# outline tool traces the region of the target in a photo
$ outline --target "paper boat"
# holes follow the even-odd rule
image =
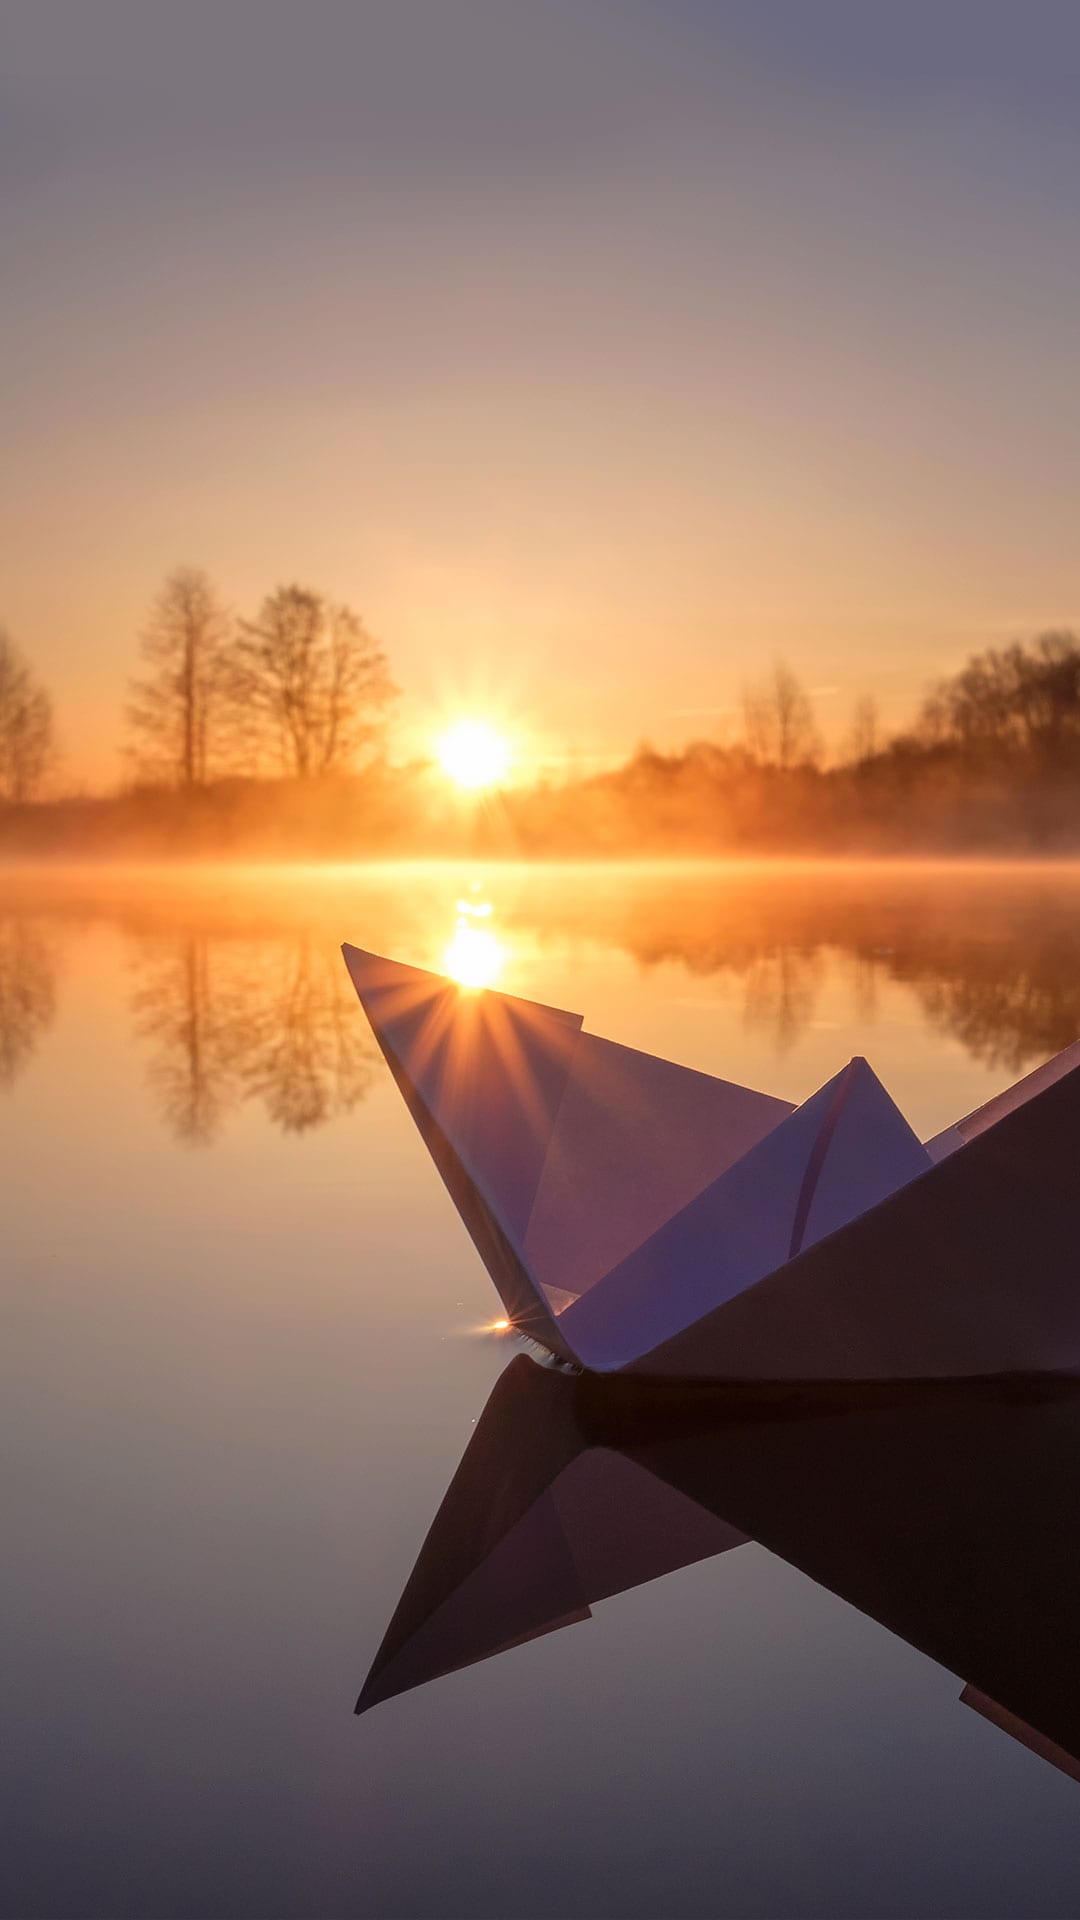
[[[584,1369],[678,1379],[896,1379],[1080,1370],[1080,1041],[979,1110],[922,1144],[866,1061],[857,1057],[799,1106],[585,1033],[580,1016],[489,990],[462,989],[451,980],[345,946],[346,963],[381,1050],[516,1329],[565,1362]]]
[[[359,1699],[357,1711],[589,1617],[594,1604],[669,1572],[755,1540],[967,1682],[959,1698],[1039,1755],[1080,1780],[1080,1675],[1075,1656],[1075,1624],[1080,1608],[1080,1528],[1073,1491],[1080,1436],[1080,1392],[1075,1383],[947,1383],[832,1390],[728,1388],[722,1396],[646,1391],[635,1385],[551,1372],[519,1355],[498,1380],[421,1551]]]

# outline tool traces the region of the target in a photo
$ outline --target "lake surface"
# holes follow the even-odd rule
[[[556,1916],[1074,1916],[1080,1912],[1080,1786],[957,1700],[964,1681],[827,1587],[756,1538],[600,1602],[594,1616],[402,1693],[355,1719],[352,1707],[448,1486],[514,1347],[490,1330],[496,1298],[372,1040],[339,955],[342,939],[582,1013],[590,1030],[798,1101],[861,1052],[926,1137],[1080,1035],[1080,870],[910,867],[487,868],[439,867],[7,873],[0,877],[0,1135],[3,1171],[4,1685],[4,1916]],[[771,1491],[808,1509],[841,1474],[842,1458],[810,1448]],[[516,1414],[494,1434],[520,1450],[549,1436]],[[742,1433],[723,1454],[751,1474],[764,1453]],[[1018,1510],[1001,1494],[1000,1555],[1008,1556]],[[898,1533],[921,1555],[914,1506]]]

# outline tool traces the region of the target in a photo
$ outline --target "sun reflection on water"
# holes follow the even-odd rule
[[[493,912],[492,902],[459,899],[456,904],[456,920],[454,933],[442,957],[442,969],[461,986],[472,989],[491,987],[498,981],[506,961],[506,949],[488,924]]]

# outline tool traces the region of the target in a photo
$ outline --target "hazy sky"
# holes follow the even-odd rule
[[[205,565],[241,612],[279,581],[295,578],[353,602],[387,646],[402,687],[401,746],[420,745],[447,707],[510,709],[548,753],[612,756],[646,733],[663,744],[733,728],[741,684],[783,653],[819,693],[821,719],[838,732],[862,688],[900,719],[928,679],[981,644],[1080,619],[1080,7],[1033,0],[907,0],[320,0],[0,2],[3,442],[0,615],[54,686],[70,774],[96,781],[114,772],[121,700],[141,615],[165,571],[180,561]]]

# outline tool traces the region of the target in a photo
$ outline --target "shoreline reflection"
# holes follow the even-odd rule
[[[0,917],[0,1091],[7,1091],[27,1066],[55,1018],[57,1007],[57,980],[52,944],[38,923],[12,912]]]
[[[133,963],[137,978],[131,997],[134,1032],[150,1051],[145,1075],[162,1114],[176,1137],[189,1144],[208,1144],[217,1137],[228,1114],[254,1101],[283,1132],[302,1133],[356,1107],[374,1081],[378,1057],[373,1043],[355,1018],[338,956],[308,935],[246,943],[202,935],[150,939],[137,950]]]
[[[117,929],[134,945],[137,980],[132,996],[134,1039],[150,1051],[149,1076],[169,1125],[184,1140],[217,1138],[227,1115],[253,1099],[287,1132],[315,1127],[361,1100],[379,1063],[367,1046],[339,957],[339,942],[367,926],[373,946],[451,974],[464,986],[515,990],[523,955],[555,952],[563,966],[577,955],[623,954],[647,975],[668,967],[736,994],[737,1019],[779,1055],[790,1053],[827,1014],[837,986],[862,1027],[873,1026],[886,991],[906,991],[929,1032],[959,1043],[969,1061],[1011,1080],[1080,1035],[1080,869],[921,869],[883,864],[873,868],[489,868],[462,879],[461,869],[389,867],[283,871],[11,873],[0,931],[0,1091],[20,1076],[57,1012],[55,952],[94,921]]]

